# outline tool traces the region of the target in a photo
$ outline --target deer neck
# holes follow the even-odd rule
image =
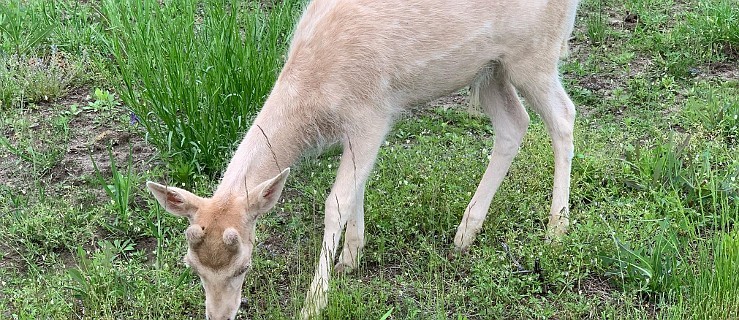
[[[236,195],[244,195],[247,191],[252,192],[257,185],[276,176],[283,170],[293,165],[309,145],[310,138],[306,139],[304,127],[294,113],[290,111],[299,108],[297,99],[285,99],[276,87],[266,102],[235,152],[213,197]]]

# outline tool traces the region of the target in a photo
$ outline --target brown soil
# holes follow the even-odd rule
[[[110,151],[119,168],[125,168],[130,153],[133,172],[145,172],[151,168],[156,151],[142,139],[143,134],[135,127],[121,121],[111,120],[112,121],[100,120],[107,118],[95,112],[84,111],[72,117],[69,123],[69,140],[62,156],[54,165],[39,176],[33,173],[32,165],[20,159],[16,155],[3,151],[0,155],[0,180],[8,186],[22,190],[33,189],[36,182],[41,182],[50,188],[64,189],[89,183],[89,179],[96,177],[94,161],[102,176],[108,178],[111,174]],[[73,105],[84,106],[90,101],[89,88],[80,88],[71,91],[68,95],[54,102],[40,104],[29,110],[25,116],[34,123],[30,126],[31,135],[41,137],[36,140],[34,148],[42,150],[50,148],[47,141],[56,139],[47,136],[56,134],[50,126],[49,120],[67,110]],[[7,128],[3,134],[13,146],[17,144],[18,136],[26,133],[17,133]],[[123,119],[127,113],[122,106],[109,118],[114,119]]]

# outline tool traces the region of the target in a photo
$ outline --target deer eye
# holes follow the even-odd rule
[[[250,268],[249,264],[236,270],[236,272],[234,272],[233,277],[236,277],[241,275],[247,272]]]

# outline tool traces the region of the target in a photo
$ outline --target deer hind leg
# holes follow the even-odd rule
[[[357,256],[363,245],[364,237],[363,203],[365,183],[374,165],[378,150],[387,132],[390,123],[389,119],[378,119],[378,121],[363,126],[359,129],[354,131],[359,134],[348,135],[343,142],[344,149],[340,162],[335,183],[326,201],[324,222],[325,227],[320,256],[318,265],[300,316],[304,319],[318,316],[327,303],[327,292],[331,269],[341,236],[341,231],[349,221],[349,227],[343,253],[339,263],[340,268],[356,265]]]
[[[461,222],[458,227],[454,242],[457,250],[466,250],[472,242],[481,228],[493,197],[501,183],[518,151],[529,124],[529,116],[519,100],[513,87],[508,80],[506,73],[500,66],[494,66],[499,70],[493,70],[493,73],[479,83],[478,93],[481,106],[491,119],[495,133],[494,144],[489,164],[474,195],[466,209]]]
[[[547,240],[557,240],[566,232],[569,225],[569,199],[571,166],[574,149],[573,140],[574,123],[576,111],[573,103],[563,88],[556,69],[556,63],[552,63],[551,72],[535,72],[527,67],[532,65],[527,63],[526,70],[515,74],[527,76],[513,80],[516,86],[531,106],[542,118],[551,137],[554,155],[554,177],[551,206],[547,231]]]

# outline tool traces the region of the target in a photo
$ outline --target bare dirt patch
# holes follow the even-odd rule
[[[145,253],[147,259],[147,263],[152,264],[156,262],[157,239],[152,237],[148,237],[138,240],[134,248],[135,251],[140,251]]]
[[[582,294],[592,299],[597,300],[602,303],[607,301],[612,300],[611,294],[618,290],[612,285],[608,279],[600,277],[594,275],[581,280],[578,284],[578,291]]]
[[[132,172],[144,172],[151,169],[156,150],[142,139],[143,133],[135,126],[124,122],[126,115],[124,108],[102,112],[92,112],[84,111],[74,115],[66,114],[69,119],[65,133],[59,132],[48,123],[54,118],[63,115],[74,105],[79,107],[84,106],[90,101],[89,88],[79,88],[72,91],[66,96],[52,103],[45,103],[29,109],[24,116],[32,122],[28,127],[28,132],[17,132],[9,127],[5,128],[4,135],[12,145],[19,146],[20,135],[35,137],[33,147],[43,151],[53,148],[62,150],[57,159],[48,169],[41,172],[33,171],[33,164],[6,150],[0,150],[0,179],[7,185],[19,190],[32,189],[39,182],[54,189],[86,184],[97,175],[94,162],[103,177],[108,178],[111,174],[111,154],[119,167],[126,166],[129,154],[131,158]],[[67,139],[57,137],[64,134]]]
[[[7,269],[5,270],[12,269],[17,270],[19,266],[23,265],[22,257],[14,252],[14,249],[5,244],[0,243],[0,251],[2,254],[0,257],[0,269]]]
[[[731,62],[721,62],[711,63],[701,67],[702,68],[697,69],[698,73],[697,78],[717,78],[723,80],[739,80],[739,49],[737,55],[737,61]]]

